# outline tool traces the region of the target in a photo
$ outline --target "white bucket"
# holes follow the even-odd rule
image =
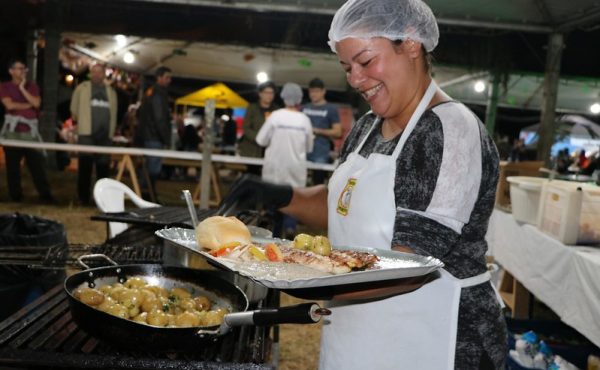
[[[507,177],[507,180],[510,184],[510,196],[512,208],[512,216],[518,221],[536,225],[538,221],[538,213],[540,201],[540,197],[543,184],[549,180],[537,177],[515,176]]]

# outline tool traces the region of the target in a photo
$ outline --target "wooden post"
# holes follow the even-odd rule
[[[59,52],[61,44],[61,35],[62,19],[64,7],[64,2],[55,0],[50,0],[45,3],[44,9],[45,29],[44,65],[43,72],[42,99],[42,110],[39,125],[39,131],[42,137],[45,142],[55,142],[58,98],[58,92],[59,56]],[[55,151],[47,151],[48,156],[46,164],[56,168]]]
[[[211,161],[211,157],[213,145],[213,125],[215,113],[215,99],[208,99],[205,103],[205,110],[204,114],[205,120],[204,139],[202,157],[201,175],[200,184],[201,189],[200,198],[200,202],[199,209],[209,209],[210,189],[210,181],[212,166]]]
[[[552,33],[549,37],[546,60],[546,64],[543,87],[543,98],[541,110],[541,122],[538,134],[540,138],[537,150],[537,159],[545,162],[546,168],[551,168],[550,152],[555,139],[555,114],[561,63],[562,53],[564,45],[564,39],[563,34],[557,33]]]
[[[132,183],[134,192],[141,197],[141,188],[140,188],[135,169],[135,167],[129,154],[124,154],[119,162],[117,175],[115,179],[120,182],[126,168],[128,172]],[[147,184],[150,179],[146,178]]]
[[[504,270],[502,274],[499,290],[499,292],[505,304],[511,311],[513,318],[521,319],[525,319],[529,318],[530,293],[520,282],[511,275],[508,271]]]
[[[496,120],[499,93],[500,79],[500,75],[497,71],[493,73],[491,88],[489,89],[486,110],[485,123],[488,133],[493,140],[494,135]]]

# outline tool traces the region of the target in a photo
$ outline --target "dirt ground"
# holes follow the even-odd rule
[[[69,243],[76,244],[91,244],[102,243],[106,237],[106,227],[104,223],[90,220],[90,216],[99,213],[95,206],[82,206],[78,204],[76,192],[76,173],[72,171],[59,172],[54,170],[48,172],[53,194],[57,204],[41,206],[27,170],[23,171],[23,187],[24,201],[20,203],[10,202],[7,190],[5,168],[0,166],[0,213],[12,213],[16,212],[38,216],[58,221],[65,226]],[[308,370],[317,368],[321,325],[281,325],[280,342],[279,370]],[[186,189],[193,191],[197,183],[192,180],[164,180],[157,183],[159,201],[164,205],[175,206],[184,204],[180,198],[181,190]],[[223,187],[225,191],[236,174],[223,170]],[[282,305],[298,304],[304,301],[282,294]],[[127,179],[123,181],[131,186]]]

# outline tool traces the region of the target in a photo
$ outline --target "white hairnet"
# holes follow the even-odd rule
[[[329,32],[329,39],[328,43],[333,52],[336,52],[335,43],[347,38],[357,38],[366,39],[374,37],[384,37],[393,41],[410,39],[421,43],[427,52],[433,51],[438,42],[439,32],[436,20],[430,8],[421,0],[349,0],[335,13]]]
[[[284,102],[286,106],[294,106],[300,104],[302,101],[303,93],[301,88],[298,84],[292,83],[286,83],[283,87],[282,91],[281,91],[280,95]]]

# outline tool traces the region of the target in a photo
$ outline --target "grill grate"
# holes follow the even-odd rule
[[[268,365],[260,363],[265,361],[264,346],[264,331],[255,327],[247,327],[237,328],[218,342],[207,345],[193,353],[150,353],[135,351],[124,351],[113,347],[108,343],[100,341],[81,330],[72,320],[66,295],[61,286],[57,286],[30,304],[0,323],[0,364],[26,368],[34,366],[45,368],[100,369],[267,369],[272,369]]]
[[[62,269],[66,267],[78,267],[77,258],[87,254],[104,254],[120,264],[153,263],[163,263],[163,245],[162,240],[155,236],[152,229],[142,228],[132,228],[101,245],[75,244],[67,245],[61,244],[42,248],[38,246],[34,247],[27,246],[9,247],[0,247],[0,268],[16,273],[23,268],[18,266],[26,266],[30,268],[45,269]],[[90,261],[91,267],[96,267],[102,264],[97,261]]]

